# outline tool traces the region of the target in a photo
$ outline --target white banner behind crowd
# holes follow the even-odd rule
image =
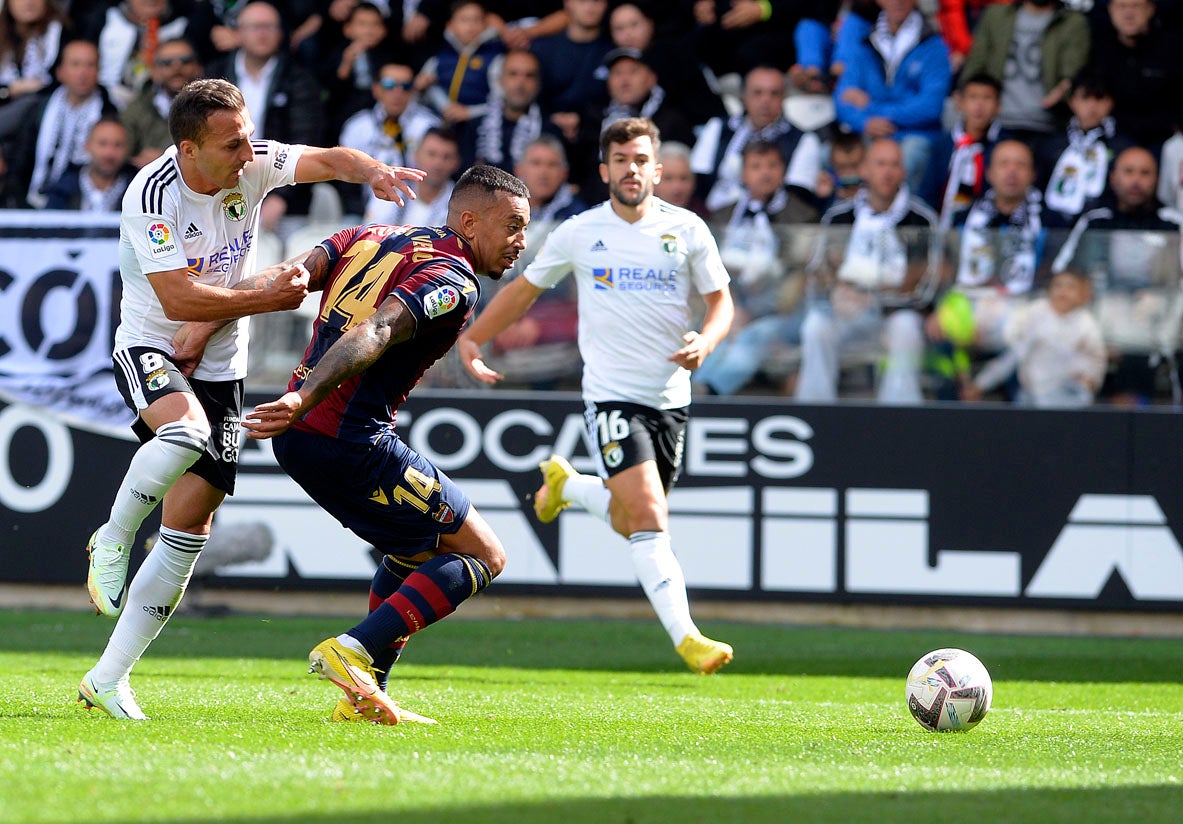
[[[45,406],[71,418],[124,427],[132,418],[114,386],[110,357],[121,289],[118,268],[118,215],[92,215],[74,212],[13,212],[0,212],[0,390],[7,399]]]

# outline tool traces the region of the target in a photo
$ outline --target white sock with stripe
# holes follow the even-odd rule
[[[644,591],[675,647],[690,633],[699,631],[691,618],[683,572],[677,559],[672,550],[669,532],[641,531],[632,534],[629,539],[634,570]]]
[[[98,531],[99,542],[106,546],[120,545],[128,550],[143,520],[158,506],[165,494],[175,483],[200,457],[210,436],[209,425],[188,421],[180,421],[161,425],[153,439],[142,444],[133,457],[114,500],[109,519]]]
[[[206,544],[209,536],[185,533],[162,526],[158,541],[132,580],[124,607],[103,653],[93,670],[95,680],[104,684],[119,680],[128,674],[147,648],[160,632],[178,605],[185,591],[200,551]]]

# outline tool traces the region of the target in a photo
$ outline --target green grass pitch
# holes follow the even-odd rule
[[[325,719],[341,692],[305,673],[308,648],[351,624],[347,618],[176,617],[136,670],[133,682],[150,723],[118,723],[75,704],[76,684],[104,645],[110,623],[82,613],[0,611],[0,822],[383,822],[387,824],[442,822],[849,822],[1178,822],[1183,818],[1183,640],[1055,638],[810,628],[711,623],[702,629],[735,644],[737,659],[722,674],[705,679],[683,670],[656,621],[449,620],[412,639],[390,690],[405,707],[439,718],[439,727],[332,724]],[[928,734],[908,714],[903,699],[905,674],[920,654],[943,645],[968,648],[985,662],[995,681],[994,707],[977,729],[965,734]]]

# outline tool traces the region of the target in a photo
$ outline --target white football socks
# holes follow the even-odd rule
[[[566,500],[579,505],[591,514],[606,522],[609,522],[609,505],[611,498],[611,493],[605,485],[600,477],[592,475],[578,474],[568,478],[563,484],[562,497]]]
[[[672,550],[669,532],[640,531],[632,534],[629,538],[633,567],[639,581],[659,619],[676,647],[687,635],[698,631],[691,617],[683,572],[677,559]]]
[[[209,425],[182,421],[163,425],[158,429],[156,437],[142,444],[133,457],[115,498],[109,519],[98,531],[99,543],[106,545],[120,545],[128,549],[144,519],[153,511],[180,476],[198,460],[209,437]]]
[[[141,566],[130,585],[125,605],[103,653],[92,672],[95,680],[105,684],[125,678],[150,644],[155,639],[178,605],[184,593],[201,549],[205,546],[208,536],[185,533],[162,527],[158,541]]]

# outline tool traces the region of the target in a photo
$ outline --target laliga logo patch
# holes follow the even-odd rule
[[[245,198],[240,192],[232,192],[225,197],[221,204],[224,212],[228,218],[234,221],[240,221],[245,218],[247,211],[247,206]]]
[[[158,222],[148,226],[146,232],[147,237],[152,245],[150,249],[152,255],[156,256],[174,253],[177,248],[172,238],[172,231],[168,223]]]
[[[605,464],[609,468],[615,468],[620,465],[624,457],[623,450],[618,442],[614,441],[607,444],[602,447],[602,454]]]
[[[443,286],[428,294],[424,299],[424,307],[426,316],[433,319],[443,315],[455,308],[460,303],[460,296],[457,290],[450,286]]]

